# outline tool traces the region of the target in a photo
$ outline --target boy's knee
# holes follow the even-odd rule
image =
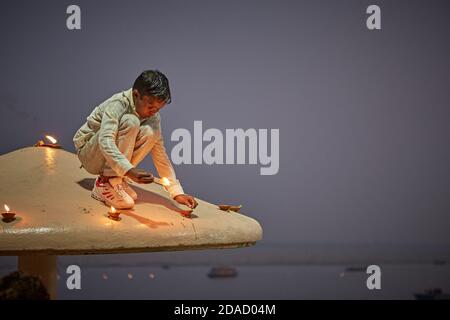
[[[127,114],[126,114],[122,116],[122,117],[119,124],[119,127],[121,130],[126,129],[133,129],[138,130],[140,127],[140,121],[135,115]]]
[[[155,135],[155,133],[154,129],[147,125],[144,125],[140,127],[139,137],[140,136],[144,138],[149,138]]]

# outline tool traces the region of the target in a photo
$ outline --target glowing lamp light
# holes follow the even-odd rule
[[[51,136],[47,135],[45,136],[47,140],[49,140],[52,144],[56,144],[57,142],[57,140]]]
[[[164,177],[161,179],[161,183],[162,185],[167,187],[170,186],[170,182],[168,178]]]
[[[15,215],[17,215],[13,212],[10,212],[10,209],[8,205],[4,204],[4,209],[7,211],[2,213],[4,223],[5,222],[10,222],[14,220],[15,220]]]
[[[112,205],[110,209],[108,212],[108,218],[115,221],[119,221],[121,220],[120,216],[120,212],[116,210]]]
[[[46,135],[45,138],[48,142],[49,143],[44,142],[44,140],[40,140],[33,146],[40,147],[47,147],[59,149],[62,147],[56,142],[59,142],[55,138],[49,135]]]

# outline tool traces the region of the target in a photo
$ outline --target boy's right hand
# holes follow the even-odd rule
[[[126,177],[127,177],[136,182],[146,184],[151,183],[154,181],[154,177],[151,173],[141,169],[136,168],[132,168],[126,173]]]

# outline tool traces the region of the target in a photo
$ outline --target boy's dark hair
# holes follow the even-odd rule
[[[133,84],[133,89],[137,89],[140,94],[148,96],[154,96],[165,101],[168,105],[171,101],[171,95],[169,86],[169,82],[167,78],[164,74],[157,70],[146,70],[140,74]]]
[[[0,300],[48,300],[50,297],[45,287],[39,278],[32,276],[27,275],[20,272],[14,272],[0,279]]]

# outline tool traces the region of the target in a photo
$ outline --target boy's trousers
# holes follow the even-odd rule
[[[160,133],[154,132],[151,126],[145,124],[147,122],[140,123],[139,119],[135,116],[130,114],[126,114],[120,119],[116,139],[116,144],[119,150],[129,161],[135,167],[140,163],[151,150],[157,140]],[[110,177],[117,176],[117,173],[112,169],[105,159],[99,145],[99,130],[92,137],[77,153],[82,165],[89,173],[98,175],[99,174]]]

